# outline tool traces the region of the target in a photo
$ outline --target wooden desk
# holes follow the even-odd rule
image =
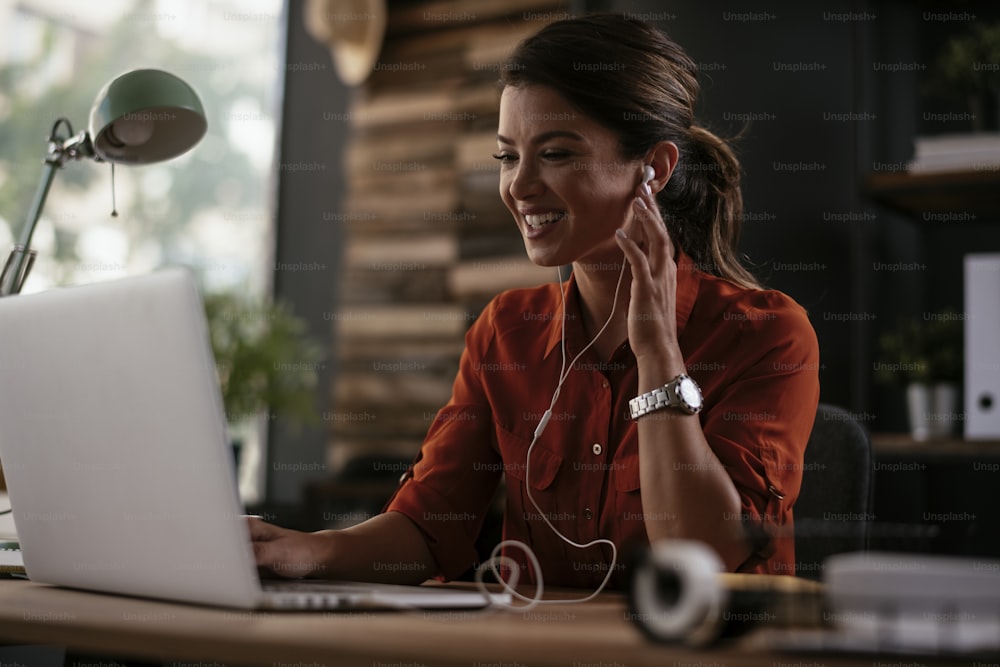
[[[298,613],[242,612],[143,600],[61,589],[25,581],[1,580],[0,585],[0,644],[38,644],[66,646],[72,651],[112,657],[266,666],[297,665],[387,667],[398,665],[484,667],[526,667],[538,665],[629,667],[776,667],[800,665],[867,667],[880,664],[873,657],[819,654],[799,655],[740,650],[732,646],[723,649],[703,650],[652,644],[627,619],[623,596],[609,593],[590,603],[574,605],[549,605],[524,615],[502,612],[412,612]],[[975,666],[973,660],[941,660],[921,656],[918,664]],[[882,663],[899,663],[901,656],[881,656]]]

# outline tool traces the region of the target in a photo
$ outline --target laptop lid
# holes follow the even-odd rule
[[[194,280],[187,270],[176,268],[144,276],[0,299],[0,452],[28,577],[42,582],[103,591],[247,608],[254,607],[261,590],[235,483],[234,470],[204,314]]]

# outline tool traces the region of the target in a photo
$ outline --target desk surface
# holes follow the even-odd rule
[[[619,594],[606,594],[589,603],[549,605],[528,613],[425,612],[286,613],[234,611],[136,599],[55,588],[27,581],[1,580],[0,585],[0,645],[12,643],[55,644],[77,651],[120,657],[184,660],[252,665],[382,666],[399,665],[486,667],[527,667],[536,665],[589,666],[723,667],[802,665],[869,667],[879,664],[869,656],[782,654],[731,648],[710,651],[652,644],[626,619],[626,603]],[[973,665],[972,661],[944,661],[922,658],[920,665]],[[884,656],[885,663],[899,663],[899,657]]]

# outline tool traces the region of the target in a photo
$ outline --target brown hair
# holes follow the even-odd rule
[[[671,178],[656,198],[672,239],[704,270],[748,288],[760,288],[758,281],[740,262],[737,251],[742,219],[741,168],[729,144],[695,122],[694,108],[699,92],[695,62],[660,30],[644,22],[618,14],[600,13],[553,22],[519,44],[501,71],[500,86],[544,85],[557,91],[577,109],[617,134],[625,160],[640,159],[659,141],[674,141],[681,155]]]

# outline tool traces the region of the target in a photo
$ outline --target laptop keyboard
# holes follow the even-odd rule
[[[262,582],[262,587],[265,592],[296,593],[315,593],[338,594],[347,594],[364,592],[365,587],[346,583],[333,583],[306,581],[294,581],[290,582]]]
[[[303,581],[294,581],[290,582],[262,582],[265,602],[270,608],[289,609],[328,609],[364,606],[369,597],[365,587],[352,584]]]

